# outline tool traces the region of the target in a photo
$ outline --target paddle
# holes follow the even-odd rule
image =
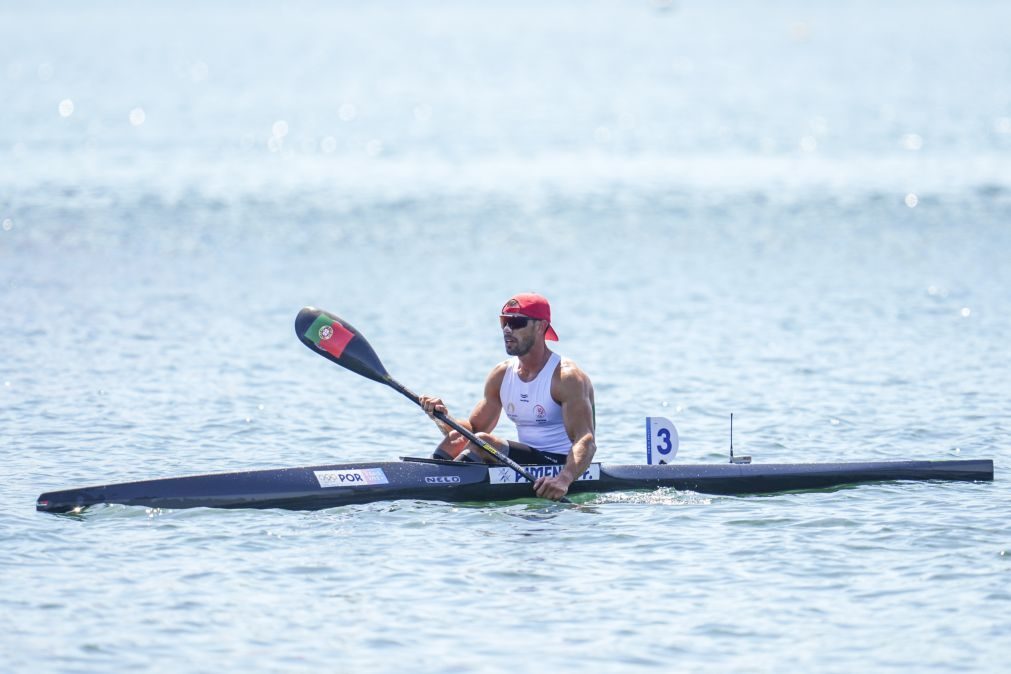
[[[423,406],[418,396],[395,380],[386,370],[375,352],[364,336],[348,323],[331,313],[312,307],[304,307],[295,318],[295,330],[298,337],[308,348],[343,367],[365,377],[389,386],[418,405]],[[532,483],[536,479],[521,466],[488,443],[481,440],[472,433],[441,412],[435,412],[435,417],[490,454],[499,462],[507,466]],[[572,503],[567,498],[563,497],[561,502]]]

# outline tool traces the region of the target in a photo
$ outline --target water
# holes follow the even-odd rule
[[[1008,500],[1011,181],[1010,9],[1002,3],[846,3],[591,3],[415,4],[183,2],[160,8],[47,2],[0,8],[0,402],[0,671],[503,671],[578,668],[587,671],[1002,671],[1010,653]],[[603,495],[582,511],[530,501],[479,507],[401,501],[312,513],[167,511],[106,507],[74,519],[34,513],[34,499],[43,490],[108,481],[422,454],[438,439],[434,427],[398,395],[311,355],[292,335],[293,315],[306,303],[333,310],[363,330],[395,377],[415,390],[440,394],[459,415],[472,405],[485,375],[502,356],[495,312],[508,295],[532,288],[552,299],[561,352],[580,363],[597,386],[599,459],[640,462],[643,416],[661,413],[678,423],[682,462],[725,461],[729,412],[735,412],[736,448],[760,461],[994,458],[993,484],[881,484],[826,492],[731,498],[672,492]]]

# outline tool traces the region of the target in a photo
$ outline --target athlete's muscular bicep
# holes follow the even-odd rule
[[[573,364],[566,364],[561,370],[557,389],[558,399],[562,409],[563,420],[567,434],[573,444],[573,450],[581,449],[581,454],[588,453],[590,459],[595,450],[594,431],[593,388],[588,376]]]
[[[562,402],[562,413],[564,425],[568,436],[574,445],[584,439],[592,442],[594,434],[593,411],[590,395],[575,395]]]
[[[469,422],[474,432],[490,432],[496,427],[500,417],[502,406],[500,395],[500,390],[506,367],[506,363],[501,363],[493,369],[486,380],[483,397],[477,404],[471,414]]]

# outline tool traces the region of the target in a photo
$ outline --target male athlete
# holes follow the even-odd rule
[[[545,340],[557,341],[558,337],[551,325],[550,306],[544,297],[530,292],[513,296],[502,308],[500,320],[506,352],[512,357],[494,367],[486,381],[483,398],[476,405],[468,421],[458,422],[517,463],[531,465],[563,465],[556,477],[539,477],[534,484],[534,491],[540,497],[558,500],[566,494],[571,483],[588,469],[595,452],[594,392],[590,379],[575,363],[547,349]],[[474,459],[495,463],[494,458],[440,421],[434,420],[445,436],[434,455],[459,460]],[[508,441],[489,434],[497,425],[502,409],[516,425],[519,441]],[[421,395],[422,406],[430,416],[437,411],[449,415],[442,399]]]

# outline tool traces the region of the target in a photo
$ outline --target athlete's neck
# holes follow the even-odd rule
[[[518,363],[517,373],[523,381],[531,381],[536,378],[549,359],[552,353],[543,342],[534,345],[526,354],[518,357],[519,365]]]

